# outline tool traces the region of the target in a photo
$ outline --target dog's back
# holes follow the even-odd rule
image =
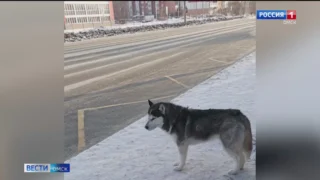
[[[218,134],[225,148],[230,151],[236,151],[240,153],[244,152],[246,159],[249,159],[251,154],[252,148],[252,135],[250,121],[240,110],[236,109],[213,109],[203,110],[193,109],[189,109],[188,112],[186,127],[186,137],[193,138],[200,140],[205,141]]]
[[[198,117],[195,121],[195,125],[196,129],[202,131],[202,137],[211,137],[218,134],[225,149],[230,156],[234,158],[237,163],[236,169],[230,171],[229,174],[234,174],[243,168],[246,159],[250,159],[250,157],[252,150],[252,138],[251,125],[249,120],[240,110],[234,109],[212,109],[210,110],[196,110],[194,114]],[[197,128],[199,125],[202,129]]]

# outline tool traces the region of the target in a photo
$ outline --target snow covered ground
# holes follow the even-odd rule
[[[190,147],[185,168],[182,172],[177,172],[173,170],[173,164],[179,160],[178,151],[171,138],[159,129],[152,131],[145,130],[146,116],[87,150],[72,158],[65,163],[71,163],[71,172],[64,175],[66,180],[173,180],[251,180],[255,179],[255,130],[256,124],[254,114],[255,69],[255,52],[238,61],[224,70],[183,94],[173,100],[172,102],[185,106],[204,109],[209,108],[238,108],[248,116],[251,122],[254,136],[254,151],[249,162],[245,163],[245,169],[237,175],[227,175],[228,170],[232,169],[234,165],[232,160],[222,149],[221,141],[215,141]]]

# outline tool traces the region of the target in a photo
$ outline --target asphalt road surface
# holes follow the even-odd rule
[[[65,44],[64,76],[65,110],[65,158],[67,159],[92,146],[127,126],[145,115],[148,107],[147,99],[152,99],[156,101],[168,101],[198,84],[225,68],[247,54],[255,50],[255,20],[243,19],[180,28],[118,36]]]

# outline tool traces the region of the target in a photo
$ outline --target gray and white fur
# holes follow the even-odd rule
[[[172,136],[177,145],[180,157],[180,163],[176,163],[174,170],[181,171],[185,165],[189,146],[192,145],[207,141],[216,137],[219,137],[226,151],[236,162],[235,168],[229,171],[229,174],[235,174],[243,169],[245,161],[249,159],[252,151],[252,135],[250,121],[239,109],[208,109],[204,110],[187,108],[171,103],[164,102],[154,103],[148,100],[149,104],[148,115],[148,121],[145,127],[149,131],[160,128]]]

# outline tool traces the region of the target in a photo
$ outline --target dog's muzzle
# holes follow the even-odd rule
[[[148,124],[148,122],[145,126],[145,129],[150,130]],[[155,119],[157,118],[152,118],[151,121]]]

